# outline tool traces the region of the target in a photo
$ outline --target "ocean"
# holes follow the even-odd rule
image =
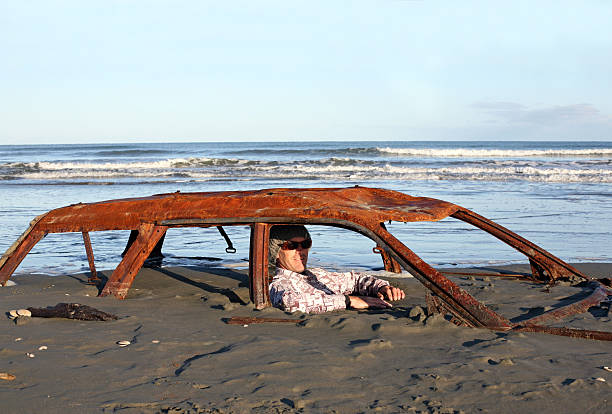
[[[393,189],[412,195],[437,198],[464,206],[511,229],[568,262],[611,262],[612,255],[612,142],[479,142],[475,141],[429,142],[406,141],[303,142],[81,144],[65,145],[0,145],[0,252],[4,252],[28,226],[34,217],[49,210],[69,204],[174,192],[245,190],[281,187],[344,187],[357,185]],[[484,266],[525,262],[524,257],[481,231],[450,218],[436,223],[393,223],[387,228],[431,265],[449,267]],[[237,250],[235,254],[225,253],[225,240],[213,229],[169,229],[164,246],[164,265],[245,267],[248,256],[248,227],[227,228]],[[331,268],[381,271],[380,257],[372,253],[373,242],[344,230],[311,226],[314,241],[309,264]],[[37,273],[53,275],[88,271],[87,260],[80,233],[50,234],[37,244],[14,274]],[[120,260],[129,231],[91,233],[97,269],[113,269]]]

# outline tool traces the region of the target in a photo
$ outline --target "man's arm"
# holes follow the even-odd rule
[[[340,294],[327,294],[307,284],[301,284],[297,286],[287,280],[274,282],[270,285],[270,300],[274,306],[289,312],[299,311],[307,313],[321,313],[339,309],[346,309],[346,299],[344,295]]]
[[[356,296],[348,295],[348,304],[347,309],[364,309],[371,308],[378,309],[389,308],[393,306],[381,298],[377,297],[363,296]]]
[[[386,286],[389,286],[389,282],[374,277],[363,273],[354,272],[350,272],[354,282],[354,293],[360,296],[367,296],[378,297],[378,293]]]
[[[370,296],[380,300],[380,302],[374,300],[369,307],[376,307],[380,308],[393,306],[386,301],[397,301],[405,298],[405,293],[400,289],[392,286],[386,281],[368,275],[352,272],[355,277],[355,291],[363,298],[365,296]],[[356,306],[365,305],[364,303],[359,302]]]

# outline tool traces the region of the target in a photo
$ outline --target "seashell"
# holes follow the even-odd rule
[[[21,341],[22,339],[23,338],[19,337],[15,339],[15,342]]]
[[[606,380],[605,379],[601,377],[596,377],[598,378],[593,378],[597,381],[602,382],[606,382]]]
[[[30,317],[32,316],[31,311],[30,311],[26,309],[20,309],[16,311],[17,313],[17,315],[22,316]]]
[[[125,340],[121,340],[116,342],[120,347],[124,347],[129,345],[132,343],[129,341]]]
[[[10,381],[15,379],[16,377],[13,375],[9,373],[4,372],[0,372],[0,379],[5,380],[6,380]]]
[[[47,350],[48,348],[47,346],[43,345],[39,347],[38,350]]]
[[[35,356],[35,354],[31,353],[26,353],[26,357],[27,356],[30,358],[34,358]]]
[[[151,342],[155,344],[157,344],[161,342],[158,340],[152,340]]]
[[[612,372],[612,368],[611,368],[607,366],[604,366],[601,368],[609,372]]]
[[[19,316],[17,312],[17,310],[10,310],[9,314],[11,319],[17,318]]]

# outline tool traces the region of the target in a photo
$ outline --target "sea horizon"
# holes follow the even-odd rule
[[[126,143],[0,145],[0,189],[4,202],[0,210],[0,224],[3,229],[0,251],[4,252],[23,231],[34,217],[47,211],[70,204],[175,192],[246,190],[285,187],[344,187],[356,185],[387,188],[413,195],[436,198],[455,203],[495,220],[567,261],[612,261],[612,226],[608,219],[612,198],[612,143],[600,141],[424,141],[371,140],[365,141]],[[484,266],[495,263],[512,263],[524,259],[492,241],[452,221],[445,220],[439,223],[409,224],[397,227],[400,238],[420,256],[435,266]],[[88,270],[80,234],[49,235],[24,261],[16,273],[45,272],[51,274]],[[236,256],[224,255],[217,236],[201,231],[184,231],[174,237],[171,230],[167,243],[167,264],[202,264],[196,257],[219,256],[221,264],[234,266],[248,256],[248,233],[228,229],[242,249]],[[341,247],[334,241],[344,237],[335,230],[321,229],[319,243],[313,247],[315,262],[323,266],[335,266],[342,261],[342,267],[376,271],[381,265],[369,252],[371,246],[359,247],[357,240]],[[97,265],[102,269],[114,268],[128,235],[115,232],[92,233]],[[474,251],[461,251],[466,242],[477,247]],[[450,244],[449,234],[454,236],[454,245]]]

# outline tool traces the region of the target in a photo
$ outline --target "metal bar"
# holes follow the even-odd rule
[[[167,227],[163,226],[158,226],[151,223],[143,223],[138,230],[139,233],[137,238],[130,248],[105,285],[100,296],[106,296],[111,294],[120,299],[124,299],[136,275],[161,237],[165,234]]]
[[[28,231],[24,238],[15,246],[11,250],[3,259],[2,267],[0,269],[0,285],[4,286],[7,281],[24,258],[30,251],[47,233],[40,231]]]
[[[494,312],[478,301],[461,288],[425,262],[391,234],[380,227],[375,230],[385,232],[385,235],[377,235],[379,240],[385,239],[386,243],[397,255],[399,262],[417,278],[426,287],[446,303],[448,311],[452,311],[453,316],[460,320],[468,326],[477,327],[486,327],[491,329],[504,330],[511,328],[510,321]]]
[[[390,272],[397,273],[401,273],[401,266],[382,246],[378,245],[372,250],[376,253],[380,253],[382,259],[385,271]],[[381,227],[386,231],[388,231],[384,223],[380,223]]]
[[[268,287],[268,250],[270,225],[265,223],[254,223],[251,228],[250,249],[249,272],[249,284],[251,300],[257,309],[261,309],[270,306]]]
[[[605,288],[597,282],[592,282],[596,285],[594,291],[586,298],[577,302],[549,311],[537,316],[521,322],[522,325],[536,325],[548,321],[562,319],[568,316],[586,312],[590,307],[595,306],[607,299],[608,295],[612,294]]]
[[[380,254],[382,259],[385,271],[390,272],[397,273],[401,273],[401,266],[385,249],[380,246],[376,246],[373,250],[374,253]]]
[[[90,276],[88,279],[88,283],[93,283],[102,280],[97,276],[97,272],[95,267],[94,256],[90,238],[88,232],[84,231],[82,233],[90,270]]]
[[[28,227],[18,238],[6,251],[0,258],[0,270],[4,265],[4,264],[8,259],[16,250],[19,246],[30,234],[38,224],[42,220],[43,220],[48,213],[46,213],[36,217],[30,222]],[[48,232],[46,229],[42,228],[37,230],[45,234],[45,236]]]
[[[149,255],[148,259],[160,259],[164,257],[162,253],[162,249],[165,237],[165,233],[159,240]],[[128,241],[124,250],[121,255],[123,257],[127,252],[138,236],[138,230],[131,230],[129,236]]]
[[[560,277],[577,277],[583,280],[592,280],[590,278],[550,253],[506,228],[483,217],[469,210],[461,209],[450,215],[453,217],[473,225],[485,231],[517,250],[529,257],[532,262],[533,269],[533,262],[548,271],[549,281],[553,281]]]
[[[558,327],[553,327],[537,325],[517,325],[511,330],[514,332],[537,332],[557,335],[578,338],[598,340],[608,341],[612,341],[612,332],[597,331]]]
[[[222,226],[216,226],[219,232],[225,240],[227,245],[226,252],[227,253],[236,253],[236,249],[235,249],[231,240],[225,231]]]
[[[502,277],[522,279],[530,279],[530,277],[524,274],[520,274],[506,273],[508,274],[492,273],[459,272],[449,271],[440,271],[440,273],[450,275],[464,276],[483,277]]]

